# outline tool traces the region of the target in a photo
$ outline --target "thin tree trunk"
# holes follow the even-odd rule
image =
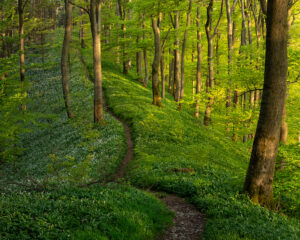
[[[146,46],[143,50],[144,62],[145,72],[144,83],[144,87],[147,87],[148,85],[149,74],[148,61],[147,51]],[[143,23],[142,28],[145,29],[145,24],[143,19]],[[143,40],[145,40],[146,39],[145,32],[143,35]]]
[[[169,55],[171,59],[169,62],[169,93],[173,95],[174,97],[173,85],[174,87],[174,58],[172,53],[172,49],[170,47],[169,51]]]
[[[288,4],[288,0],[275,0],[273,1],[268,1],[267,14],[267,28],[266,51],[264,86],[259,119],[255,136],[252,153],[244,185],[244,191],[248,193],[252,201],[269,207],[273,207],[273,183],[276,157],[278,150],[278,146],[280,138],[280,129],[283,113],[286,94],[287,62],[287,26]]]
[[[85,42],[84,38],[85,38],[84,26],[85,22],[81,19],[80,24],[80,40],[81,48],[83,48],[83,50],[86,46],[85,47]],[[84,16],[84,12],[81,8],[80,10],[80,15],[81,17]]]
[[[213,4],[214,0],[210,0],[209,6],[207,8],[207,21],[205,25],[206,34],[208,43],[208,69],[207,90],[208,94],[214,87],[214,79],[213,58],[213,40],[218,31],[218,29],[223,13],[223,5],[224,1],[222,0],[221,5],[221,9],[218,21],[213,31],[212,26],[212,22]],[[213,97],[209,95],[208,100],[206,106],[204,117],[204,125],[207,126],[210,124],[211,120],[211,111],[213,103]]]
[[[197,65],[196,84],[196,96],[195,115],[196,118],[199,118],[199,111],[200,97],[199,95],[201,91],[202,83],[201,73],[202,55],[201,36],[201,12],[200,1],[199,4],[197,8]]]
[[[165,99],[165,67],[164,54],[164,50],[162,50],[161,58],[160,62],[161,78],[161,87],[162,85],[161,94],[161,98],[164,99]]]
[[[179,43],[179,38],[178,34],[179,24],[179,11],[176,11],[174,18],[175,25],[176,37],[174,53],[174,62],[175,60],[174,67],[174,90],[175,92],[175,87],[176,85],[175,100],[178,104],[179,103],[180,97],[180,87],[181,89],[180,82],[180,62]]]
[[[162,17],[161,12],[160,14],[157,21],[154,16],[153,18],[152,16],[152,25],[154,36],[155,54],[152,66],[152,81],[153,101],[153,105],[155,105],[159,107],[161,107],[161,100],[159,88],[159,68],[161,57],[161,40],[160,29],[161,15]]]
[[[244,1],[246,0],[241,0],[241,6],[242,18],[242,22],[241,39],[241,46],[243,46],[247,45],[247,31],[246,24],[245,7],[245,3]]]
[[[142,67],[143,59],[143,53],[142,51],[138,51],[136,54],[136,64],[138,79],[138,81],[143,82],[143,65]],[[137,43],[141,42],[140,41],[140,37],[137,37]]]
[[[103,110],[103,97],[102,80],[102,76],[101,53],[101,5],[100,1],[96,0],[91,0],[90,5],[90,12],[91,28],[93,40],[93,51],[94,73],[94,122],[97,123],[105,124]]]
[[[180,94],[180,98],[181,100],[184,96],[184,88],[185,68],[184,70],[185,64],[185,54],[187,42],[188,33],[188,29],[190,25],[190,21],[192,6],[192,0],[189,0],[189,8],[187,14],[187,18],[186,27],[184,35],[184,38],[182,46],[181,59],[181,83]]]
[[[23,4],[23,0],[18,0],[18,4],[19,22],[19,38],[20,44],[19,48],[20,52],[20,79],[23,84],[25,80],[25,55],[24,50],[25,52],[24,45],[24,12],[23,8],[24,8]]]
[[[63,44],[62,51],[61,64],[62,84],[64,101],[67,113],[68,118],[71,118],[75,116],[71,110],[71,103],[69,85],[69,72],[68,55],[70,47],[71,36],[72,32],[71,27],[72,29],[72,6],[69,2],[68,0],[65,0],[65,31]]]

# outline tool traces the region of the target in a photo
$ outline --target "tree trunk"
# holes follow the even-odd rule
[[[162,84],[161,97],[163,99],[165,99],[165,69],[164,54],[164,50],[162,50],[161,58],[160,62],[161,78],[161,86]]]
[[[275,0],[268,1],[267,14],[267,28],[266,51],[264,86],[259,119],[255,136],[252,153],[244,185],[244,191],[248,193],[252,201],[269,207],[273,207],[273,184],[275,164],[280,136],[280,130],[286,94],[287,62],[287,26],[288,0]]]
[[[175,100],[178,104],[179,103],[180,97],[180,87],[181,89],[180,82],[180,62],[179,43],[179,38],[178,34],[179,28],[179,11],[176,11],[174,18],[175,25],[176,37],[174,53],[174,62],[175,60],[174,67],[174,90],[175,92],[175,87],[176,85]]]
[[[169,63],[169,93],[173,95],[174,96],[173,94],[174,90],[173,92],[174,80],[174,58],[172,53],[172,49],[170,47],[169,51],[169,55],[171,59]]]
[[[138,81],[142,82],[143,80],[143,65],[142,67],[143,59],[143,53],[142,51],[138,51],[136,54],[136,64],[138,79]],[[140,41],[140,37],[137,37],[137,43],[141,42]]]
[[[152,25],[154,36],[155,54],[152,66],[152,81],[153,101],[153,105],[155,105],[159,107],[161,107],[161,100],[159,88],[159,68],[161,57],[161,44],[160,27],[159,29],[161,18],[161,12],[160,15],[156,21],[155,17],[152,17]]]
[[[287,145],[288,133],[288,128],[287,117],[287,113],[286,106],[287,96],[286,96],[284,105],[283,110],[282,122],[280,132],[280,142],[281,142],[285,145]]]
[[[199,95],[201,90],[202,84],[201,71],[202,55],[201,36],[201,11],[200,2],[199,5],[197,8],[197,65],[196,84],[196,96],[195,115],[196,118],[199,118],[199,109],[200,97]]]
[[[23,4],[23,0],[18,0],[18,4],[19,22],[19,38],[20,44],[19,48],[20,52],[20,79],[22,83],[23,84],[25,80],[25,61],[24,36],[24,21]]]
[[[102,80],[102,76],[101,53],[101,4],[99,0],[91,0],[90,5],[90,12],[91,28],[93,40],[93,51],[94,73],[94,123],[98,123],[105,124],[103,110],[103,97]]]
[[[80,24],[80,40],[81,48],[83,48],[83,49],[86,47],[85,44],[84,36],[85,38],[84,26],[85,22],[81,19]],[[80,15],[81,17],[84,16],[84,12],[81,8],[80,10]]]
[[[228,53],[228,67],[229,83],[227,91],[227,96],[226,107],[230,107],[231,105],[231,86],[232,82],[231,75],[232,57],[233,53],[233,32],[232,13],[233,9],[231,9],[229,0],[225,0],[227,17],[227,35]]]
[[[146,46],[143,50],[144,61],[145,71],[144,86],[147,87],[148,83],[149,76],[148,61],[147,51]],[[143,33],[143,40],[147,39],[146,38],[145,33]],[[143,19],[143,23],[142,28],[145,29],[145,24]]]
[[[246,24],[245,7],[245,3],[244,1],[246,0],[241,0],[241,6],[242,18],[242,22],[241,39],[241,46],[243,46],[247,45],[247,31]]]
[[[181,59],[181,81],[180,96],[181,100],[184,96],[184,78],[185,78],[184,74],[185,68],[184,70],[185,60],[185,54],[187,42],[188,33],[188,29],[190,25],[190,19],[192,7],[192,0],[189,0],[189,7],[187,15],[186,30],[185,28],[184,38],[182,46]]]
[[[218,29],[223,12],[223,3],[224,1],[222,0],[221,5],[221,9],[218,21],[213,31],[212,26],[213,0],[210,0],[209,6],[207,8],[207,21],[205,25],[206,34],[207,38],[208,46],[208,69],[207,90],[208,94],[214,87],[214,79],[213,58],[213,40],[218,31]],[[207,100],[208,100],[206,106],[204,117],[204,125],[207,126],[210,124],[211,120],[211,112],[213,101],[213,97],[209,96]]]
[[[67,113],[68,118],[71,118],[75,116],[71,110],[71,103],[69,87],[69,72],[68,55],[70,47],[71,36],[72,32],[71,27],[72,29],[72,6],[69,2],[68,0],[65,0],[65,31],[63,44],[62,51],[61,64],[62,84],[64,101]]]

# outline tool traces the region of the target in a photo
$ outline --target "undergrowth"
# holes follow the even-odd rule
[[[103,181],[115,171],[126,152],[126,143],[124,130],[122,124],[105,112],[105,126],[93,125],[93,84],[86,79],[76,51],[71,52],[72,66],[70,80],[70,85],[72,104],[72,109],[75,115],[75,119],[67,120],[62,93],[60,69],[60,57],[62,37],[62,32],[59,28],[55,33],[55,37],[47,50],[46,61],[43,65],[38,54],[28,56],[27,78],[31,86],[28,95],[27,111],[40,116],[36,125],[30,124],[26,127],[31,131],[20,135],[20,147],[25,150],[14,160],[1,165],[0,184],[1,191],[0,204],[0,239],[6,240],[15,239],[87,239],[144,240],[151,239],[162,231],[165,226],[171,223],[172,215],[163,204],[151,195],[129,186],[118,186],[114,184],[95,186],[84,188],[80,187],[92,181]]]
[[[181,112],[169,95],[162,103],[164,107],[158,108],[152,105],[152,94],[150,89],[146,89],[131,76],[127,77],[123,75],[115,64],[104,62],[104,85],[106,98],[110,108],[132,127],[135,146],[135,157],[130,165],[129,180],[133,185],[143,188],[150,188],[177,194],[188,199],[206,214],[207,221],[204,233],[204,239],[262,239],[300,239],[300,228],[299,219],[286,216],[280,213],[268,210],[252,203],[245,195],[240,194],[249,160],[249,146],[241,143],[232,142],[230,138],[225,136],[215,125],[204,127],[201,120],[194,119],[188,106],[184,106]],[[91,59],[87,58],[91,49],[83,50],[87,63],[91,69]],[[292,211],[292,216],[297,216],[298,212]],[[299,200],[295,199],[294,204],[298,204]],[[279,191],[276,196],[284,193]]]

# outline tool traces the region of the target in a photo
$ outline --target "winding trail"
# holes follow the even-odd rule
[[[166,195],[160,199],[165,203],[169,210],[173,211],[175,215],[173,224],[170,228],[166,229],[164,233],[160,236],[158,236],[157,240],[198,240],[202,239],[202,235],[205,225],[205,218],[204,214],[200,212],[196,207],[188,203],[183,199],[173,195]],[[127,150],[126,154],[121,163],[119,167],[116,171],[114,175],[109,179],[109,182],[113,181],[116,182],[120,179],[123,178],[127,167],[129,163],[133,158],[134,154],[134,146],[133,141],[131,135],[131,131],[129,127],[126,122],[121,119],[114,114],[112,110],[107,107],[107,104],[105,107],[107,112],[124,126],[125,134],[126,134]],[[93,82],[93,80],[91,76],[88,72],[86,64],[79,50],[78,51],[79,58],[84,68],[86,77]]]

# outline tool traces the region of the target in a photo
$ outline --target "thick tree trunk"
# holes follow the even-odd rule
[[[105,124],[103,110],[103,97],[102,80],[102,76],[101,53],[101,4],[99,0],[91,0],[90,5],[90,12],[91,28],[93,40],[93,51],[94,73],[94,122],[97,123]]]
[[[72,32],[71,30],[72,26],[72,6],[69,2],[68,0],[65,0],[65,31],[63,45],[62,49],[61,64],[62,84],[64,101],[67,113],[68,118],[71,118],[75,116],[71,110],[71,103],[69,85],[69,72],[68,55],[70,47],[71,36]]]
[[[161,100],[159,88],[159,68],[161,57],[161,44],[160,27],[159,29],[161,18],[161,13],[157,21],[154,16],[153,18],[152,16],[152,25],[154,36],[155,54],[152,66],[152,81],[153,101],[153,105],[155,105],[161,107]]]
[[[190,19],[192,7],[192,0],[189,0],[189,8],[187,14],[187,18],[186,27],[185,31],[184,36],[182,47],[181,58],[181,81],[180,96],[181,100],[184,96],[184,82],[185,74],[184,76],[185,71],[184,66],[185,68],[185,54],[187,42],[188,33],[188,29],[190,25]]]
[[[197,65],[196,84],[196,96],[195,115],[196,118],[199,118],[199,111],[200,97],[199,95],[201,90],[202,84],[201,69],[202,59],[202,55],[201,36],[201,11],[200,2],[199,5],[197,8]]]
[[[180,78],[180,62],[179,43],[179,38],[178,34],[179,24],[179,11],[176,11],[174,18],[175,25],[176,37],[174,53],[174,62],[175,60],[174,67],[174,82],[175,100],[178,104],[179,103],[180,97],[180,90],[181,88],[180,83],[181,85]],[[175,89],[175,85],[176,87],[176,92]]]
[[[280,138],[280,129],[284,107],[286,92],[287,64],[287,26],[288,0],[275,0],[268,1],[267,16],[267,28],[266,51],[264,86],[259,119],[255,136],[252,153],[244,185],[244,191],[248,193],[252,201],[269,207],[273,207],[273,183],[275,166],[275,162],[278,150],[278,146]]]

